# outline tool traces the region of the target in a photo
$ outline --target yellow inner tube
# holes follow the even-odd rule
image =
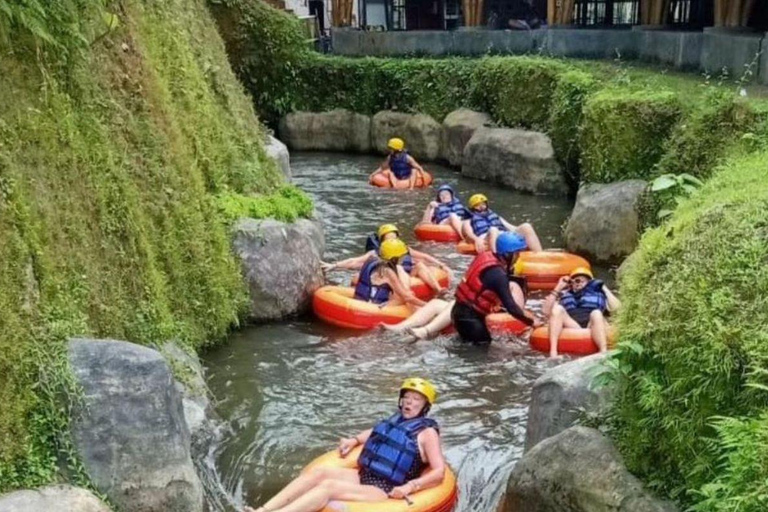
[[[422,490],[409,496],[413,504],[409,505],[404,499],[389,499],[379,502],[361,502],[333,501],[320,512],[448,512],[453,509],[457,496],[456,476],[447,465],[445,475],[442,483],[438,486]],[[304,468],[303,473],[319,467],[344,468],[357,469],[357,460],[363,448],[358,446],[345,458],[340,457],[337,450],[321,455]]]

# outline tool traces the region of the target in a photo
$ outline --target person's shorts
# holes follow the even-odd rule
[[[587,328],[590,320],[591,310],[586,309],[582,308],[577,308],[567,312],[567,314],[583,328]]]
[[[463,342],[480,343],[491,343],[491,335],[485,323],[485,318],[471,307],[458,301],[454,305],[451,314],[453,324]]]

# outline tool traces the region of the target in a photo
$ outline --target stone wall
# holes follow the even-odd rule
[[[557,28],[528,31],[498,31],[492,30],[448,31],[366,32],[347,29],[335,29],[332,34],[333,52],[339,55],[355,56],[450,55],[518,54],[535,53],[560,57],[639,60],[657,63],[683,70],[696,70],[716,74],[725,69],[734,77],[741,77],[747,65],[754,62],[754,78],[768,85],[768,50],[768,44],[763,33],[737,33],[708,28],[703,32],[668,31],[637,27],[633,29],[591,29]]]

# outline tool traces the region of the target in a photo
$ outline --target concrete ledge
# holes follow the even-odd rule
[[[717,75],[725,68],[733,78],[741,78],[748,66],[753,65],[753,79],[768,85],[768,52],[761,52],[761,48],[768,50],[768,43],[762,33],[709,30],[702,32],[671,31],[652,27],[636,27],[632,30],[620,29],[591,29],[557,28],[526,31],[492,30],[376,32],[366,32],[348,29],[337,29],[332,32],[332,46],[335,54],[349,56],[396,56],[419,55],[446,56],[479,56],[489,54],[520,54],[539,53],[558,57],[604,59],[637,59],[669,66],[681,70],[703,71]]]

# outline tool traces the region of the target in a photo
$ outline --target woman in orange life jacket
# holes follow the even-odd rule
[[[570,275],[561,277],[554,290],[549,294],[544,303],[543,310],[544,314],[549,317],[550,357],[557,357],[558,341],[563,328],[590,328],[592,338],[600,352],[606,352],[608,343],[608,324],[605,316],[610,312],[614,312],[621,307],[621,302],[602,281],[594,278],[590,268],[580,267],[573,270]]]
[[[405,149],[405,142],[399,138],[393,138],[388,141],[387,149],[389,153],[384,162],[369,177],[369,182],[373,179],[375,175],[381,173],[388,179],[392,188],[396,188],[397,182],[408,181],[408,189],[412,190],[416,183],[418,176],[424,177],[424,170],[413,157],[410,156]]]
[[[495,278],[503,280],[508,288],[508,292],[518,311],[530,319],[525,312],[525,295],[523,278],[511,276],[512,268],[517,257],[512,255],[525,248],[525,242],[519,235],[511,233],[503,233],[497,242],[496,253],[501,248],[501,257],[497,254],[494,259],[489,256],[483,257],[491,263],[479,272],[477,277],[481,282],[485,279],[493,280],[494,276],[486,277],[482,271],[493,266],[505,271],[503,273],[496,272]],[[438,334],[452,323],[453,311],[457,304],[455,300],[447,302],[434,298],[408,318],[397,324],[391,325],[382,325],[386,330],[397,332],[406,331],[417,339],[426,339]],[[467,280],[472,278],[469,271],[477,267],[476,263],[484,259],[478,256],[472,264],[460,286],[467,286]],[[512,262],[504,269],[503,265],[507,258]],[[500,299],[501,304],[496,304],[497,308],[502,304],[507,305]],[[508,311],[514,316],[514,309]],[[490,293],[489,289],[483,293]],[[487,342],[491,340],[489,334]]]
[[[446,465],[440,444],[439,427],[435,421],[426,416],[436,400],[437,392],[429,381],[419,378],[408,378],[401,385],[397,413],[389,418],[381,421],[372,428],[361,432],[353,437],[340,439],[338,449],[341,457],[345,457],[356,446],[363,445],[363,450],[358,460],[359,469],[335,468],[318,468],[299,476],[258,509],[245,507],[245,512],[315,512],[323,509],[331,500],[365,502],[380,502],[389,498],[402,499],[417,491],[437,486],[443,482]]]
[[[437,196],[435,201],[431,201],[426,208],[421,223],[423,224],[450,225],[459,235],[463,240],[464,236],[463,221],[468,220],[471,216],[470,212],[463,206],[450,185],[444,184],[437,189]]]
[[[456,301],[451,311],[451,316],[454,326],[462,340],[475,343],[488,343],[492,339],[485,322],[485,317],[503,306],[509,314],[531,327],[538,327],[543,323],[523,309],[524,299],[524,291],[517,281],[510,282],[514,266],[520,251],[527,250],[527,244],[523,237],[515,233],[503,232],[498,237],[495,244],[495,253],[488,251],[480,253],[472,262],[456,291]]]
[[[464,236],[465,240],[474,243],[478,254],[488,250],[493,250],[496,244],[496,240],[501,232],[508,232],[517,233],[525,239],[528,249],[532,251],[543,251],[542,246],[537,234],[530,223],[524,223],[518,226],[513,225],[488,208],[488,198],[482,194],[474,194],[468,201],[471,217],[463,222]]]
[[[378,256],[373,256],[363,264],[355,288],[354,295],[355,299],[376,304],[381,307],[405,304],[415,307],[422,307],[426,303],[415,296],[410,287],[410,279],[400,264],[400,260],[408,254],[408,248],[402,240],[396,239],[390,239],[382,243]]]
[[[407,274],[420,279],[437,294],[443,293],[445,291],[441,286],[430,266],[442,268],[448,275],[450,281],[453,277],[453,271],[446,265],[429,254],[409,248],[409,254],[399,262]],[[363,255],[342,260],[335,263],[322,262],[322,270],[329,271],[339,268],[350,270],[356,270],[362,268],[363,264],[378,254],[380,244],[387,240],[394,239],[399,239],[399,231],[394,224],[385,224],[380,226],[374,239],[369,239],[368,250]]]

